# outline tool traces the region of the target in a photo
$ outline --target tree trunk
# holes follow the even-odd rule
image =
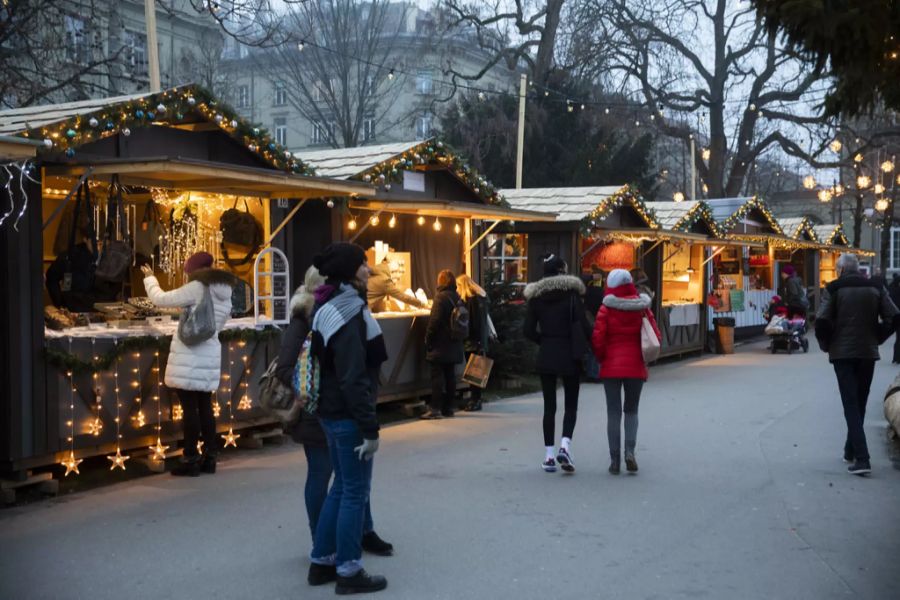
[[[548,0],[545,19],[536,57],[533,76],[534,80],[545,85],[553,64],[557,33],[560,22],[561,11],[564,0]]]
[[[880,244],[880,256],[879,261],[881,274],[886,277],[890,262],[889,261],[891,231],[894,218],[894,205],[896,200],[897,192],[895,187],[884,214],[882,222]]]
[[[864,215],[863,213],[864,195],[861,191],[856,196],[855,205],[853,213],[853,237],[852,244],[854,248],[859,248],[861,243],[862,226]]]

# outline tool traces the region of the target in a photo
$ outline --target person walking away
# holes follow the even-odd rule
[[[896,331],[898,323],[898,310],[890,298],[882,283],[865,278],[860,272],[858,257],[853,254],[842,254],[837,264],[839,278],[827,285],[817,314],[815,333],[821,349],[828,354],[836,375],[848,431],[844,449],[844,461],[852,464],[848,469],[851,474],[866,475],[871,472],[870,456],[864,430],[865,413],[876,362],[879,358],[880,329],[879,319]]]
[[[604,384],[606,396],[608,423],[607,431],[611,462],[608,472],[619,475],[621,467],[621,431],[624,412],[625,448],[625,461],[628,473],[637,473],[638,467],[635,455],[638,424],[638,407],[643,386],[648,377],[648,370],[643,358],[641,342],[643,319],[648,319],[657,337],[661,342],[661,335],[651,309],[652,299],[645,294],[639,293],[629,272],[622,269],[616,269],[610,273],[603,305],[597,315],[592,338],[592,344],[595,355],[601,366],[600,377]],[[624,408],[622,394],[624,388]]]
[[[788,309],[788,319],[792,319],[796,317],[801,317],[805,318],[809,305],[808,297],[803,282],[792,265],[788,264],[783,267],[781,271],[782,287],[780,295],[784,303]]]
[[[212,406],[212,393],[219,388],[221,377],[221,345],[218,335],[230,316],[232,291],[237,281],[230,272],[213,268],[214,258],[207,252],[198,252],[189,257],[183,265],[183,270],[188,279],[188,283],[174,290],[166,292],[162,290],[149,265],[140,267],[145,277],[143,282],[149,298],[156,306],[171,308],[195,308],[201,303],[207,289],[213,306],[215,318],[215,332],[210,338],[195,345],[189,345],[182,340],[178,332],[173,335],[165,371],[165,385],[176,392],[183,411],[184,445],[182,462],[170,472],[175,476],[198,476],[201,472],[215,474],[218,449],[217,429]],[[203,446],[202,458],[198,447],[202,433]]]
[[[538,345],[537,370],[540,377],[544,401],[543,428],[545,456],[541,466],[545,472],[555,472],[558,464],[566,473],[574,473],[575,467],[571,449],[571,443],[576,423],[582,362],[589,347],[590,326],[587,319],[582,298],[586,288],[578,277],[567,275],[567,263],[552,253],[543,258],[543,278],[526,286],[524,294],[527,303],[524,336]],[[562,378],[564,394],[564,412],[562,436],[558,451],[554,453],[557,398],[557,380]]]
[[[305,503],[310,530],[314,539],[319,517],[328,492],[328,486],[333,473],[332,464],[325,434],[317,417],[302,409],[298,421],[292,426],[289,432],[294,442],[302,444],[307,462],[307,475],[304,488]],[[304,282],[291,297],[291,320],[283,336],[277,360],[276,376],[286,387],[293,388],[296,365],[311,328],[315,302],[314,291],[325,284],[325,278],[312,265],[306,272]],[[393,546],[381,539],[375,531],[371,513],[370,500],[366,504],[361,546],[363,550],[381,556],[390,556],[393,552]]]
[[[900,308],[900,273],[894,273],[891,282],[888,286],[889,295],[894,305]],[[900,364],[900,334],[894,336],[895,338],[893,352],[892,364]]]
[[[488,321],[489,316],[487,292],[466,274],[461,274],[456,279],[458,293],[469,314],[469,334],[464,343],[465,358],[467,362],[472,355],[486,355],[490,336]],[[482,411],[482,389],[474,385],[470,385],[471,398],[464,408],[466,412]]]
[[[355,244],[341,242],[331,244],[314,259],[314,265],[326,279],[326,283],[315,290],[316,303],[312,324],[312,351],[320,366],[318,416],[328,444],[334,479],[322,508],[316,528],[308,580],[309,585],[321,585],[336,580],[336,594],[347,594],[380,591],[388,585],[384,576],[369,575],[363,568],[361,538],[370,491],[373,457],[379,446],[379,426],[376,416],[377,379],[372,378],[387,356],[380,327],[369,311],[365,299],[366,282],[369,273],[364,250]]]
[[[437,281],[437,292],[433,302],[425,337],[426,357],[431,366],[432,395],[429,409],[420,418],[428,420],[454,416],[453,404],[456,392],[456,366],[464,361],[463,338],[457,339],[453,332],[452,322],[455,310],[463,303],[458,293],[455,277],[451,270],[444,270],[439,273]]]

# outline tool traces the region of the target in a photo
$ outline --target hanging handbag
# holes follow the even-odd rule
[[[656,361],[659,357],[661,350],[661,344],[659,339],[648,316],[646,314],[642,317],[641,334],[641,347],[643,359],[646,365]]]
[[[119,183],[118,176],[114,175],[111,182],[107,214],[107,223],[100,258],[95,273],[95,278],[101,281],[121,283],[127,280],[133,260],[133,250],[127,234],[122,235],[122,227],[127,227],[122,198],[122,191]]]
[[[220,218],[220,230],[222,234],[222,241],[221,246],[225,262],[234,267],[249,263],[262,245],[262,229],[260,225],[250,212],[246,200],[244,200],[245,211],[237,209],[237,199],[234,206],[224,212]],[[248,253],[241,259],[231,259],[225,244],[237,245],[249,247]]]
[[[216,324],[215,311],[208,285],[203,284],[203,296],[199,303],[183,310],[179,320],[178,329],[178,337],[186,346],[195,346],[212,338],[216,333]]]
[[[462,380],[470,384],[483,389],[487,386],[494,361],[486,356],[472,353],[470,356],[465,368]]]
[[[147,203],[145,209],[144,214],[134,234],[135,248],[136,255],[144,257],[148,260],[152,259],[158,262],[160,258],[159,239],[163,233],[165,228],[162,213],[159,204],[151,198]]]

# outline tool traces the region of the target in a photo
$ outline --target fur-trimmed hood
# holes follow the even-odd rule
[[[577,277],[570,275],[558,275],[554,276],[550,276],[529,284],[525,287],[524,296],[526,300],[531,300],[543,295],[554,292],[575,292],[579,295],[584,295],[586,291],[584,283]]]
[[[642,294],[636,297],[619,297],[611,294],[604,297],[603,305],[609,308],[630,312],[636,312],[645,310],[650,308],[652,301],[648,295]]]
[[[321,276],[314,267],[310,267],[305,274],[304,284],[298,287],[291,298],[290,305],[292,317],[304,317],[307,321],[311,320],[312,315],[316,300],[314,292],[319,287],[325,283],[325,278]]]

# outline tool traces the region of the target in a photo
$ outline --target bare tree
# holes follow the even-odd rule
[[[183,48],[178,63],[178,71],[175,84],[196,83],[211,91],[214,96],[221,98],[231,97],[234,86],[233,80],[225,69],[222,57],[223,41],[221,34],[214,31],[204,31],[201,35],[199,42],[194,48]]]
[[[701,181],[706,183],[710,197],[736,196],[742,191],[755,161],[776,147],[817,167],[835,167],[839,162],[826,152],[833,133],[832,124],[814,113],[821,71],[778,43],[755,18],[754,8],[727,0],[584,0],[578,10],[582,21],[596,24],[593,36],[594,55],[601,56],[608,70],[605,84],[637,93],[646,105],[659,132],[688,143],[696,131],[708,130],[708,148],[697,144],[695,159]]]
[[[282,45],[291,41],[290,33],[283,28],[281,21],[283,9],[299,4],[305,3],[310,0],[188,0],[190,4],[198,13],[207,15],[217,22],[224,34],[232,38],[238,43],[246,46],[271,47]]]
[[[395,101],[401,90],[405,77],[395,65],[400,35],[403,29],[407,6],[383,0],[321,0],[291,6],[283,16],[286,34],[293,42],[253,53],[254,62],[277,86],[281,86],[287,101],[318,128],[322,139],[335,148],[358,146],[373,130],[389,125],[391,118],[403,118],[393,110]]]
[[[4,0],[0,5],[0,107],[26,106],[49,100],[64,94],[67,99],[87,98],[99,92],[108,92],[106,74],[110,66],[117,62],[123,50],[122,45],[104,44],[101,25],[108,10],[108,3],[91,0]]]

